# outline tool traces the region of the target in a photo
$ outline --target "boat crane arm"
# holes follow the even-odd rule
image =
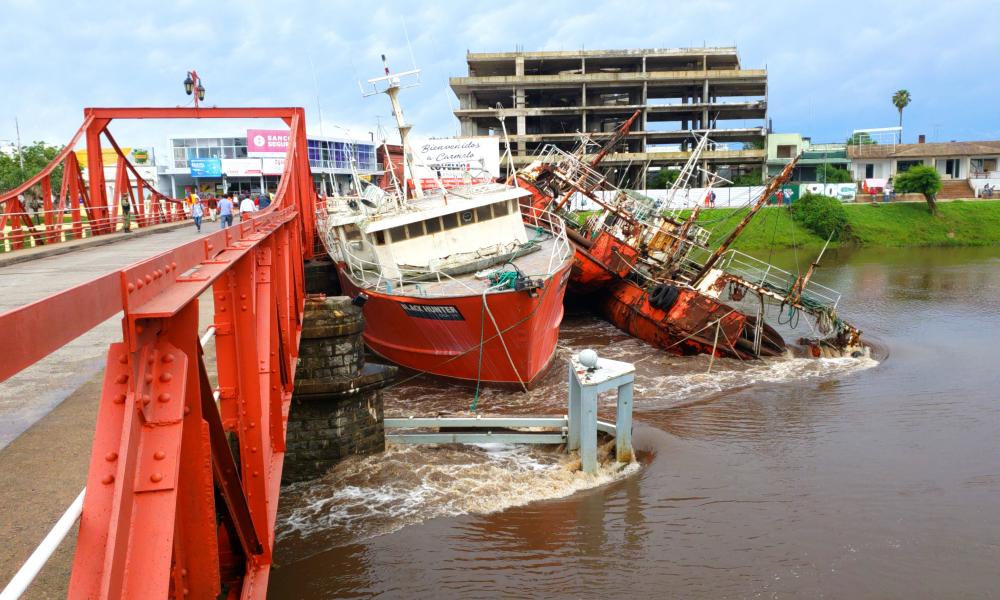
[[[791,160],[780,173],[769,181],[761,195],[757,201],[736,227],[719,246],[706,261],[696,276],[692,281],[692,285],[697,286],[711,270],[733,242],[737,239],[744,229],[764,205],[769,197],[773,194],[790,178],[794,168],[801,156],[801,152]]]

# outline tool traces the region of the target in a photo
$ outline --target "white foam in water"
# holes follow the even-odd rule
[[[687,402],[696,401],[717,393],[763,383],[782,383],[824,379],[876,367],[880,363],[867,353],[862,357],[815,358],[795,357],[790,356],[740,363],[734,359],[716,360],[711,373],[707,372],[708,358],[701,361],[706,370],[672,375],[637,376],[636,389],[636,405],[644,408],[655,407],[658,401],[666,400],[669,406]]]
[[[402,527],[436,517],[469,514],[485,514],[539,500],[560,498],[628,476],[639,468],[636,462],[621,468],[612,461],[602,466],[595,477],[578,471],[578,460],[561,453],[536,447],[490,444],[477,446],[390,446],[384,454],[346,460],[321,479],[291,486],[283,491],[276,531],[277,539],[298,538],[304,541],[336,531],[337,536],[356,541],[398,530]]]

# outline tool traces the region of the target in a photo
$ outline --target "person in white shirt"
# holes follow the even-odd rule
[[[240,216],[240,221],[250,218],[250,213],[254,212],[256,208],[253,201],[250,197],[244,197],[241,201],[239,206]]]

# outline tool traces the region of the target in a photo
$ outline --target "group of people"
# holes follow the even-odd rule
[[[265,209],[270,205],[272,198],[268,193],[262,193],[255,196],[245,195],[241,197],[235,193],[230,196],[225,195],[217,198],[210,196],[203,201],[197,193],[193,191],[185,198],[197,231],[201,232],[201,226],[207,210],[209,218],[214,221],[217,219],[221,221],[221,228],[225,229],[232,225],[234,212],[239,212],[240,222],[249,219],[253,212]]]

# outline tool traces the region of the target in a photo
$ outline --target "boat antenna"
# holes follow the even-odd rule
[[[417,179],[414,168],[415,164],[415,157],[408,137],[412,126],[406,123],[398,97],[400,90],[404,87],[411,87],[419,85],[420,69],[396,73],[392,73],[388,65],[386,55],[382,53],[381,57],[385,75],[367,80],[371,88],[367,90],[359,84],[365,97],[377,94],[384,93],[389,96],[400,137],[403,151],[404,165],[403,202],[407,191],[407,180],[414,181],[413,195],[417,199],[423,198],[423,191]],[[414,78],[407,83],[403,83],[408,78]]]
[[[506,118],[506,114],[501,103],[498,102],[496,106],[497,118],[500,122],[503,138],[504,147],[505,147],[503,159],[507,163],[508,175],[508,180],[513,181],[514,187],[520,187],[515,174],[514,162],[505,122]]]

